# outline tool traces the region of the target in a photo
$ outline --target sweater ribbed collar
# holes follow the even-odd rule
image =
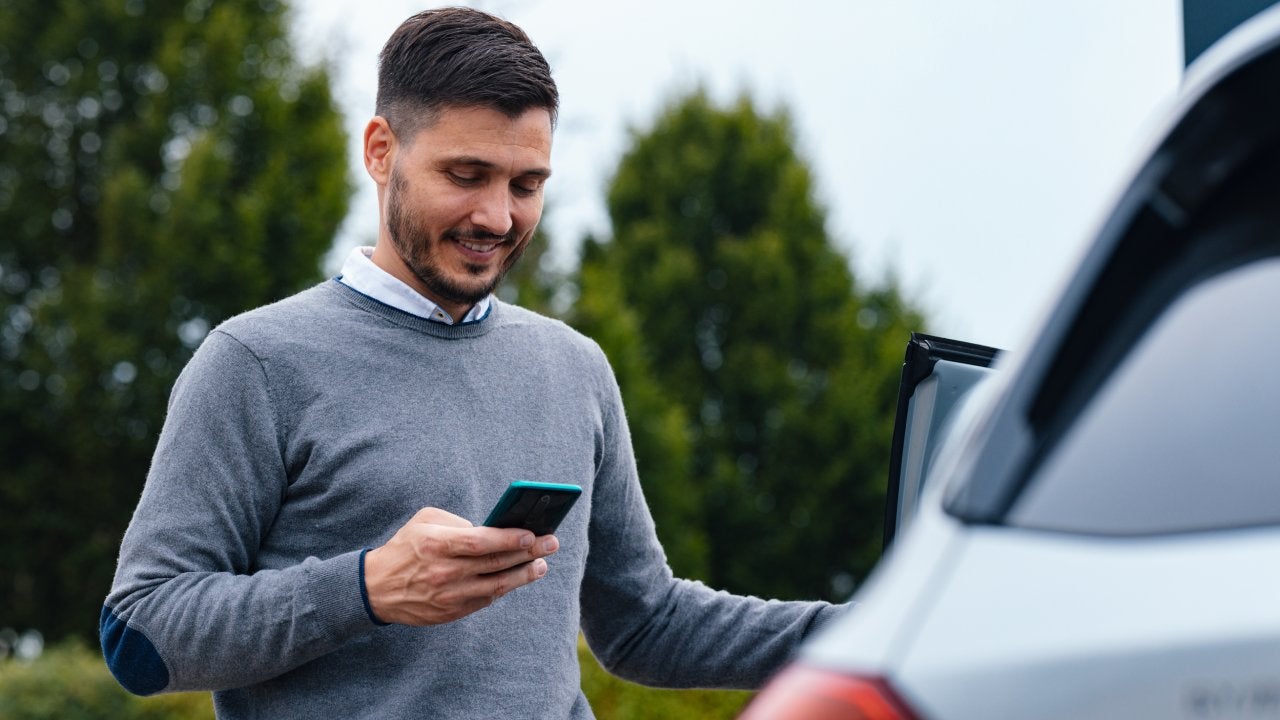
[[[367,296],[335,279],[322,285],[326,290],[336,294],[339,298],[356,307],[398,325],[444,339],[458,339],[479,337],[487,333],[499,323],[502,303],[493,297],[489,313],[479,320],[452,325],[426,319],[403,311]]]

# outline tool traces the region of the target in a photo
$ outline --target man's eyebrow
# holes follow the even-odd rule
[[[466,166],[490,170],[495,169],[499,166],[494,162],[477,157],[469,156],[459,156],[446,159],[444,164],[451,166]],[[531,176],[545,178],[550,177],[553,171],[548,167],[532,167],[517,174],[520,176]]]

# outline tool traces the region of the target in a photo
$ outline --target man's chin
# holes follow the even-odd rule
[[[491,294],[501,281],[505,274],[504,270],[490,265],[467,263],[445,269],[435,264],[421,262],[415,264],[410,268],[431,296],[441,298],[447,302],[462,305],[473,305]]]
[[[499,283],[495,282],[474,284],[464,286],[459,284],[451,283],[444,285],[436,283],[428,284],[428,288],[435,294],[446,299],[450,302],[462,305],[474,305],[490,295]]]

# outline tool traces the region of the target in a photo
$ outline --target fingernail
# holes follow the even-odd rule
[[[543,550],[549,553],[555,551],[558,547],[558,542],[553,538],[549,538],[543,542]]]
[[[543,559],[534,560],[533,568],[535,576],[540,578],[545,575],[548,569],[547,563]]]
[[[533,545],[535,537],[530,534],[526,534],[521,536],[520,543],[520,548],[529,548]]]

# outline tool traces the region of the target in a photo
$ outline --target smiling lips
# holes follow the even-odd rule
[[[463,240],[459,239],[457,242],[464,248],[479,253],[488,253],[494,250],[501,244],[501,240],[489,243],[479,243],[472,241]]]
[[[506,236],[483,232],[476,229],[452,231],[445,234],[444,239],[454,241],[465,251],[482,255],[492,254],[497,248],[513,238]]]

